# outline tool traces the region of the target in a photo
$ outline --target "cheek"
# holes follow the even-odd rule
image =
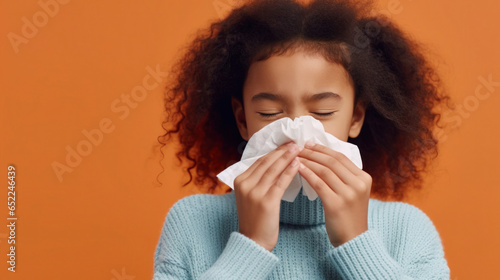
[[[264,127],[268,123],[264,123],[256,120],[248,119],[247,120],[248,129],[249,137],[250,137],[255,133],[257,132]]]
[[[331,123],[323,123],[326,132],[345,142],[348,140],[349,128],[345,123],[337,122],[339,123],[333,122]]]

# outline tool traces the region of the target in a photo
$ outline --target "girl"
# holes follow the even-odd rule
[[[195,184],[202,186],[208,181],[212,183],[205,194],[191,195],[176,202],[167,215],[155,254],[154,279],[449,279],[450,273],[439,234],[429,217],[415,206],[399,201],[383,201],[382,198],[404,199],[409,190],[420,187],[427,162],[437,155],[437,140],[431,132],[441,116],[432,110],[450,98],[440,92],[439,80],[417,45],[388,20],[368,16],[369,3],[318,0],[305,4],[289,0],[249,1],[231,12],[227,18],[212,24],[209,31],[198,36],[177,66],[175,80],[165,98],[166,111],[171,113],[164,123],[174,123],[159,140],[163,146],[174,132],[182,146],[176,157],[188,159],[192,163],[188,169],[191,183],[191,170],[196,168]],[[299,147],[292,142],[283,145],[259,159],[234,181],[234,191],[219,184],[216,174],[240,159],[245,144],[254,133],[273,121],[285,117],[293,118],[309,114],[321,121],[328,133],[358,146],[363,160],[363,171],[342,154],[322,145]],[[312,201],[300,193],[294,202],[281,201],[282,195],[298,171],[320,196]],[[222,188],[228,191],[222,195],[213,195],[214,191]]]

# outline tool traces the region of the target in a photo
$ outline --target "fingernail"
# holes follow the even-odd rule
[[[306,149],[307,148],[310,148],[314,146],[314,143],[308,140],[305,144]]]

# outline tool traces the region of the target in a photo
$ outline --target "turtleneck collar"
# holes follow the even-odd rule
[[[280,223],[290,224],[297,225],[319,225],[325,223],[324,215],[324,211],[321,199],[318,197],[312,201],[305,195],[304,196],[301,188],[299,193],[293,202],[288,202],[281,199],[280,212]]]
[[[280,223],[296,225],[308,225],[308,226],[325,224],[323,204],[319,196],[314,201],[310,201],[308,197],[304,195],[301,188],[299,193],[293,202],[288,202],[281,199],[280,210]],[[230,193],[233,198],[235,194],[233,189]]]

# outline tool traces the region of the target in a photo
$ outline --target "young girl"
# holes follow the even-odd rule
[[[410,190],[420,187],[427,162],[437,155],[437,141],[432,132],[441,115],[432,111],[449,98],[440,92],[439,80],[417,45],[388,20],[368,16],[371,7],[366,3],[335,0],[298,3],[292,0],[249,1],[231,12],[227,18],[212,24],[209,31],[198,36],[176,68],[175,80],[165,99],[166,111],[171,113],[164,123],[174,123],[160,139],[162,146],[175,132],[182,147],[176,156],[191,161],[188,172],[196,168],[195,184],[212,183],[206,193],[188,196],[175,203],[167,215],[155,253],[154,279],[447,279],[450,274],[439,234],[429,217],[415,206],[399,201],[382,201],[382,197],[402,200]],[[282,145],[258,160],[234,180],[234,191],[218,182],[216,174],[240,159],[245,144],[253,134],[268,124],[283,117],[293,118],[309,114],[321,121],[326,132],[358,146],[363,160],[363,171],[342,154],[320,144],[301,147],[292,142]],[[292,203],[280,199],[297,171],[313,187],[319,197],[312,201],[300,193]],[[226,194],[214,195],[216,189],[226,190]]]

